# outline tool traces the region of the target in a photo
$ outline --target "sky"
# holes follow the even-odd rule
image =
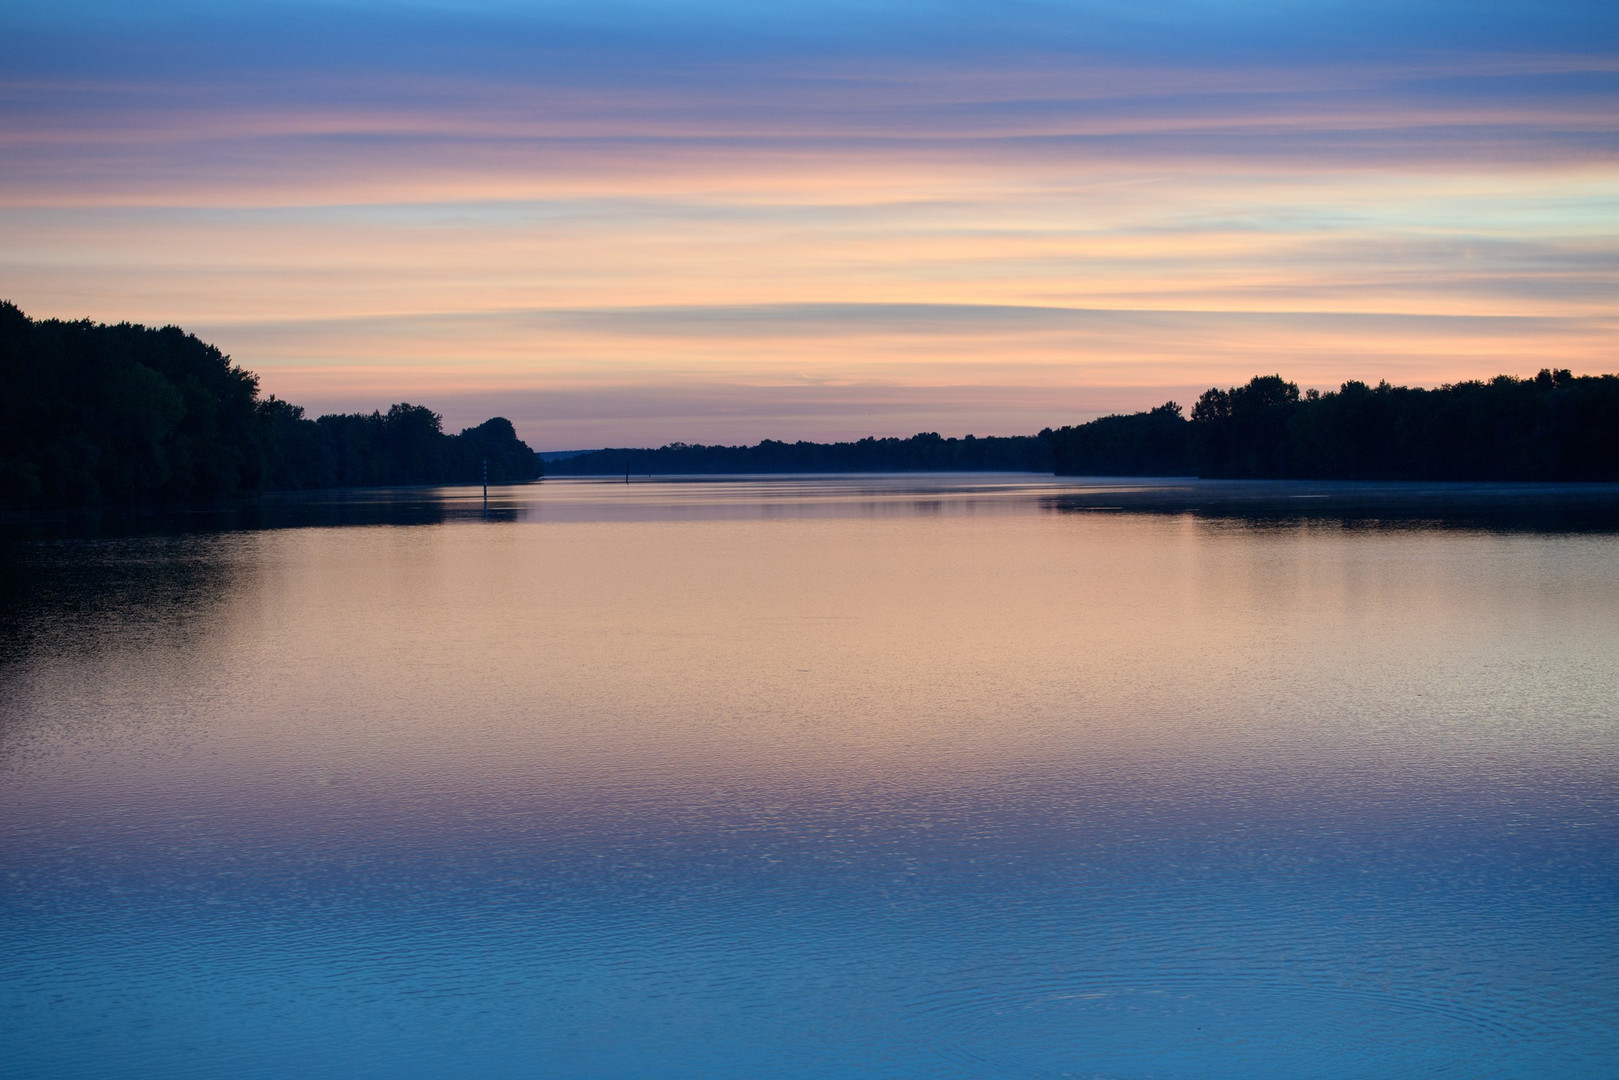
[[[1272,372],[1321,389],[1352,379],[1428,385],[1550,367],[1619,372],[1619,5],[1581,0],[1306,3],[1292,0],[771,2],[232,2],[9,0],[0,11],[0,294],[33,316],[182,325],[260,375],[262,390],[321,412],[427,403],[454,429],[505,414],[536,449],[939,433],[1018,434],[1175,400]]]

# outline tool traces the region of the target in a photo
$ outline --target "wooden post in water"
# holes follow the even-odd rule
[[[488,464],[487,458],[482,461],[482,489],[483,511],[487,513]]]

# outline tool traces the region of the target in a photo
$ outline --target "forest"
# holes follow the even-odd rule
[[[672,443],[656,449],[606,448],[550,461],[553,476],[954,471],[1034,471],[1066,475],[1458,481],[1619,481],[1619,375],[1575,376],[1569,371],[1545,369],[1528,379],[1505,375],[1428,389],[1349,381],[1335,391],[1304,390],[1279,375],[1257,376],[1241,387],[1207,389],[1186,416],[1178,403],[1025,436],[945,438],[936,433],[831,443],[764,441],[750,447]],[[214,347],[179,329],[30,319],[11,303],[0,301],[0,509],[16,510],[108,506],[193,505],[264,492],[334,487],[478,482],[486,464],[491,483],[531,482],[547,470],[506,419],[497,417],[451,436],[431,408],[401,402],[383,411],[308,417],[301,407],[259,392],[258,379]]]
[[[269,491],[361,485],[470,483],[480,480],[486,460],[491,483],[532,481],[542,473],[539,460],[505,418],[495,418],[453,436],[443,431],[440,416],[424,406],[398,403],[385,412],[307,417],[302,408],[273,397],[259,397],[257,378],[214,347],[179,329],[30,319],[13,304],[0,300],[0,508],[12,510],[118,506],[193,505]]]
[[[1349,381],[1333,392],[1304,391],[1278,375],[1255,377],[1244,386],[1204,391],[1187,420],[1174,402],[1145,413],[1108,417],[1051,433],[1053,471],[1068,475],[1196,475],[1201,477],[1440,481],[1619,481],[1619,375],[1574,377],[1568,370],[1544,369],[1528,380],[1506,375],[1426,389]]]
[[[1619,375],[1574,377],[1569,371],[1545,369],[1529,380],[1506,375],[1426,389],[1348,381],[1335,391],[1306,391],[1277,375],[1256,377],[1242,387],[1208,389],[1187,417],[1175,401],[1135,414],[1110,416],[1029,436],[944,438],[935,433],[834,443],[763,441],[753,446],[710,446],[675,443],[656,449],[605,449],[550,462],[553,475],[639,475],[923,471],[1040,471],[1061,475],[1460,481],[1619,480]]]

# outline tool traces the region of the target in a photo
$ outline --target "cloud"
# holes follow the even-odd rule
[[[1194,3],[582,4],[37,5],[28,0],[0,15],[0,292],[34,314],[182,324],[216,340],[285,397],[362,402],[516,392],[609,417],[626,402],[683,401],[690,424],[718,424],[731,386],[751,405],[793,422],[851,433],[835,413],[907,427],[950,427],[957,388],[975,386],[1008,431],[1043,425],[1039,396],[1133,387],[1137,397],[1278,369],[1329,385],[1349,376],[1435,382],[1505,370],[1609,366],[1619,306],[1619,19],[1606,5]],[[859,387],[924,403],[871,413]]]

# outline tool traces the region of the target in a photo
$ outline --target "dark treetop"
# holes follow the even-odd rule
[[[1195,474],[1202,477],[1460,481],[1619,480],[1619,375],[1575,377],[1568,371],[1543,370],[1531,380],[1505,376],[1427,389],[1347,382],[1336,392],[1305,391],[1278,376],[1255,377],[1246,386],[1205,391],[1186,421],[1175,403],[1130,416],[1113,416],[1053,433],[1053,469],[1060,474]]]
[[[1196,475],[1205,477],[1389,480],[1619,480],[1619,375],[1576,376],[1544,369],[1531,380],[1506,376],[1427,389],[1347,382],[1336,392],[1305,391],[1278,376],[1256,377],[1245,386],[1205,391],[1187,419],[1177,403],[1025,436],[946,439],[934,433],[833,443],[764,441],[754,446],[667,445],[658,449],[605,449],[553,460],[548,469],[558,475],[955,471],[1050,471],[1062,475]],[[404,403],[379,412],[306,418],[301,407],[257,394],[257,379],[213,347],[178,329],[29,319],[13,305],[0,300],[0,508],[197,503],[262,491],[344,486],[477,482],[487,460],[492,483],[526,482],[542,474],[541,462],[503,417],[447,436],[436,413]]]
[[[1142,413],[1111,416],[1030,436],[946,439],[934,434],[827,444],[765,440],[755,446],[707,446],[676,443],[657,449],[606,449],[550,462],[552,474],[568,475],[1020,470],[1103,476],[1129,475],[1372,480],[1619,480],[1619,375],[1574,377],[1567,371],[1544,370],[1530,380],[1501,375],[1487,382],[1464,382],[1431,390],[1348,382],[1335,392],[1306,391],[1278,376],[1256,377],[1245,386],[1204,392],[1188,420],[1174,401]]]
[[[264,491],[376,484],[470,483],[479,480],[486,459],[491,483],[529,481],[541,475],[539,461],[506,419],[496,418],[452,436],[442,432],[440,417],[425,407],[399,403],[381,412],[306,418],[301,407],[258,395],[258,379],[214,347],[179,329],[28,319],[15,305],[0,300],[0,509],[199,503]]]
[[[1568,371],[1543,370],[1531,380],[1504,376],[1428,389],[1346,382],[1337,392],[1306,392],[1277,376],[1256,377],[1243,387],[1205,391],[1194,408],[1187,428],[1192,461],[1199,475],[1215,477],[1288,477],[1322,479],[1506,481],[1619,480],[1619,375],[1575,377]]]

